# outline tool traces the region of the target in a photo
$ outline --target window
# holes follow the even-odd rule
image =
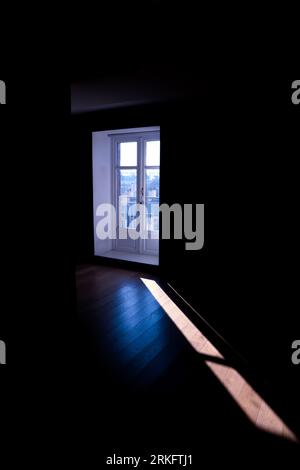
[[[137,164],[137,142],[124,142],[120,143],[120,166],[136,166]]]
[[[137,251],[140,253],[158,252],[159,217],[159,196],[160,174],[160,148],[159,131],[147,132],[112,135],[114,153],[113,157],[114,167],[114,198],[117,215],[117,220],[123,235],[116,239],[115,248],[124,250]],[[132,206],[138,204],[143,204],[146,208],[146,229],[149,233],[149,240],[132,240],[129,233],[130,229],[140,229],[136,225],[136,220],[139,215],[134,211]]]

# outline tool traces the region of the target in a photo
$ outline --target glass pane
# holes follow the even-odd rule
[[[147,230],[152,231],[159,230],[159,169],[146,169],[145,171],[146,181],[145,202],[147,210]]]
[[[136,204],[137,186],[137,169],[130,169],[126,170],[121,168],[120,173],[120,191],[119,200],[120,222],[120,228],[128,228],[131,221],[135,218],[134,215],[129,216],[128,212],[131,205]]]
[[[146,166],[159,166],[160,164],[160,141],[150,141],[146,142]]]
[[[120,144],[120,166],[136,166],[137,164],[137,142],[124,142]]]

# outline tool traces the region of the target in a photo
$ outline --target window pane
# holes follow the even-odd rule
[[[151,231],[155,231],[159,229],[159,169],[145,169],[146,179],[146,183],[145,202],[147,210],[147,230]]]
[[[128,212],[131,205],[136,204],[137,182],[137,170],[131,169],[126,170],[120,169],[120,186],[119,207],[121,220],[120,225],[121,228],[128,228],[131,221],[135,218],[134,215],[129,216]]]
[[[120,144],[120,166],[136,166],[137,164],[137,142],[124,142]]]
[[[146,166],[159,166],[160,164],[160,141],[150,141],[146,142]]]
[[[159,199],[159,169],[147,169],[145,170],[146,174],[146,197],[155,198]]]

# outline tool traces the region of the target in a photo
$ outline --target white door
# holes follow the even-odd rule
[[[145,254],[158,255],[159,241],[159,192],[160,170],[160,139],[159,132],[146,132],[137,134],[113,135],[114,171],[114,198],[117,215],[117,239],[114,245],[114,249],[130,252]],[[129,209],[136,204],[144,204],[146,208],[146,223],[147,235],[146,239],[135,238],[136,230],[136,214]]]
[[[146,222],[147,235],[146,239],[142,240],[140,248],[141,252],[146,254],[157,255],[159,248],[159,198],[160,176],[160,141],[158,136],[152,136],[152,138],[146,138],[143,142],[143,159],[142,182],[143,203],[145,204],[147,217]]]

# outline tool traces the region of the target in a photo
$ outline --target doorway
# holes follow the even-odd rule
[[[111,242],[110,250],[104,250],[100,253],[95,253],[106,257],[155,265],[159,265],[159,203],[160,181],[160,131],[158,127],[152,128],[128,129],[108,132],[107,136],[110,140],[111,184],[111,202],[115,208],[117,225],[116,230],[116,236]],[[138,205],[142,206],[145,212],[143,216],[144,236],[139,236],[141,223],[140,214],[137,210]],[[95,204],[95,185],[105,186],[105,181],[99,182],[100,175],[93,170],[94,184],[94,208]],[[93,144],[93,163],[96,156]],[[95,245],[100,246],[99,241],[95,241]],[[98,158],[101,156],[98,148]]]

